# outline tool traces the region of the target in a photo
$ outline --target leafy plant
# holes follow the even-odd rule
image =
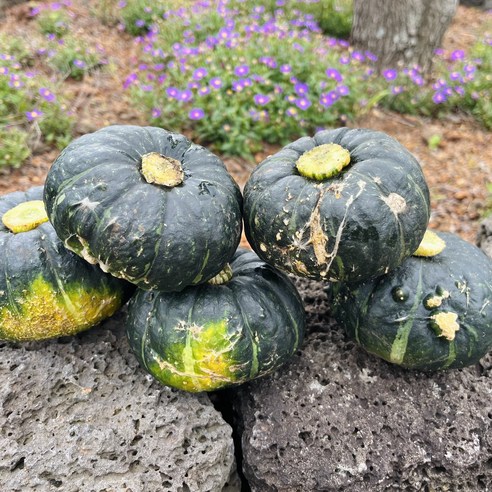
[[[70,19],[66,11],[59,9],[56,10],[46,9],[40,12],[37,17],[37,22],[41,33],[47,35],[51,34],[56,36],[59,38],[63,37],[69,30],[69,23]]]
[[[74,38],[68,38],[60,44],[53,46],[54,50],[48,52],[52,55],[48,59],[50,65],[59,72],[61,72],[65,77],[69,77],[80,81],[85,75],[106,64],[106,61],[102,53],[98,52],[81,41]]]
[[[0,146],[0,169],[10,167],[18,168],[30,155],[30,151],[28,145],[28,133],[21,129],[14,127],[8,127],[4,128],[0,127],[0,140],[2,143]]]
[[[63,102],[57,92],[57,87],[38,73],[33,71],[26,71],[13,55],[6,53],[0,53],[0,128],[2,132],[1,139],[1,166],[19,167],[31,152],[29,145],[34,135],[46,142],[61,146],[65,145],[71,136],[73,120],[66,112]]]

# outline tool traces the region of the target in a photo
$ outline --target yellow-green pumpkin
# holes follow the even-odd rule
[[[91,327],[115,313],[127,299],[131,289],[129,284],[102,272],[98,267],[92,266],[64,247],[48,220],[42,200],[43,187],[36,187],[24,192],[16,192],[0,197],[0,314],[0,339],[18,341],[39,340],[75,334]]]

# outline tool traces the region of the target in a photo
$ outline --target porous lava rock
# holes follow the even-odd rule
[[[124,314],[120,314],[102,325],[75,337],[39,343],[20,344],[0,343],[0,489],[5,492],[48,491],[76,492],[123,491],[131,492],[178,491],[186,492],[223,491],[230,476],[235,475],[235,461],[231,428],[214,408],[207,395],[191,395],[159,385],[139,367],[134,356],[130,353],[124,331]]]
[[[401,369],[366,353],[346,338],[341,328],[330,319],[328,302],[322,284],[303,280],[297,283],[306,302],[309,333],[303,347],[290,364],[271,376],[240,388],[237,393],[235,406],[242,434],[243,470],[253,492],[335,491],[368,492],[403,490],[407,492],[420,491],[450,491],[473,492],[492,489],[492,355],[488,355],[477,365],[460,370],[444,371],[432,374]]]
[[[481,222],[480,227],[478,234],[477,240],[477,244],[488,256],[492,258],[492,216],[488,217]]]

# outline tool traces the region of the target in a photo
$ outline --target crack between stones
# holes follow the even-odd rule
[[[240,483],[240,492],[251,492],[251,488],[248,481],[245,476],[243,470],[242,431],[239,425],[240,419],[234,407],[234,400],[236,397],[235,389],[224,389],[219,391],[208,393],[209,398],[215,409],[215,410],[219,412],[226,423],[231,427],[234,449],[234,453],[236,461],[236,468]]]

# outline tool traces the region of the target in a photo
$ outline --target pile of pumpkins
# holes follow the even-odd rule
[[[52,165],[44,186],[0,197],[0,262],[0,339],[21,341],[45,339],[75,334],[114,314],[128,299],[127,332],[129,344],[142,366],[160,382],[189,392],[209,391],[243,383],[272,372],[286,362],[303,343],[306,313],[296,288],[285,273],[326,281],[335,316],[353,338],[368,351],[403,367],[431,370],[472,365],[492,347],[492,261],[477,248],[453,235],[427,231],[430,214],[429,192],[419,163],[400,143],[379,131],[341,128],[298,139],[261,163],[253,172],[244,189],[244,198],[219,157],[181,135],[154,127],[114,125],[80,137],[67,146]],[[239,248],[243,220],[247,237],[254,252]]]

